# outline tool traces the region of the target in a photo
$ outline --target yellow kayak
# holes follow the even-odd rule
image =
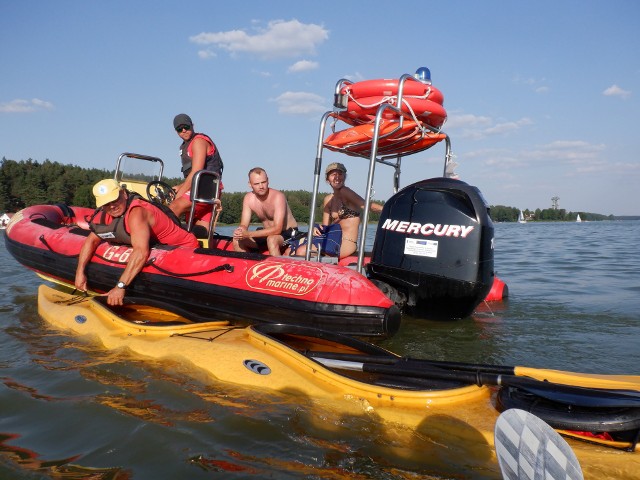
[[[498,478],[499,470],[494,449],[494,426],[501,409],[513,407],[508,402],[524,402],[527,395],[533,395],[560,420],[560,428],[551,424],[567,437],[579,460],[586,478],[640,478],[640,450],[634,443],[632,427],[640,430],[640,377],[597,375],[519,368],[514,375],[473,374],[480,382],[470,381],[466,372],[444,366],[434,367],[427,361],[402,358],[377,346],[350,337],[302,326],[269,324],[240,327],[225,321],[204,322],[188,313],[160,304],[130,298],[123,307],[107,307],[104,297],[81,297],[43,285],[39,289],[38,306],[40,315],[56,327],[99,340],[108,349],[124,348],[146,357],[176,360],[206,372],[217,380],[247,387],[291,395],[295,402],[302,397],[322,408],[347,415],[365,415],[379,421],[383,432],[428,438],[434,445],[446,445],[447,455],[480,472]],[[571,410],[592,412],[591,404],[605,402],[616,415],[603,416],[614,431],[611,437],[586,436],[572,426],[571,414],[562,414],[562,408],[553,410],[557,396],[561,403],[570,397],[586,406]],[[402,451],[401,455],[425,455],[429,452]]]

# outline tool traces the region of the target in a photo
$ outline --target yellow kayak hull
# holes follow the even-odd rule
[[[304,398],[322,408],[344,415],[364,415],[380,422],[383,430],[394,436],[405,436],[413,444],[416,438],[427,439],[431,445],[446,445],[447,455],[498,479],[499,471],[494,449],[493,429],[499,413],[495,407],[495,390],[487,386],[463,385],[451,388],[411,390],[371,384],[361,379],[332,371],[301,352],[306,349],[331,350],[337,346],[329,341],[291,336],[295,349],[271,335],[262,334],[256,327],[236,327],[224,321],[193,323],[185,316],[145,306],[126,306],[120,310],[110,308],[90,297],[81,298],[43,285],[39,288],[38,307],[41,317],[56,327],[99,340],[107,349],[126,349],[145,357],[178,361],[205,372],[216,380],[246,387]],[[586,478],[640,478],[640,452],[631,453],[578,441],[569,440],[581,463]],[[406,456],[426,456],[428,451],[412,452],[405,448],[393,453]],[[609,380],[633,382],[633,377],[617,378]],[[594,382],[607,381],[607,376],[595,376]]]

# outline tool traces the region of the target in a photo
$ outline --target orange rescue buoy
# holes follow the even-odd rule
[[[426,131],[417,123],[412,121],[405,121],[401,124],[395,121],[383,120],[379,129],[378,154],[400,154],[411,153],[426,149],[446,138],[445,134]],[[330,150],[369,156],[373,145],[374,123],[354,126],[334,133],[325,138],[324,146]]]
[[[373,80],[366,80],[342,86],[340,93],[356,99],[377,96],[383,96],[394,97],[398,95],[399,83],[399,79],[375,79]],[[403,90],[403,96],[412,96],[419,97],[433,101],[442,105],[444,100],[442,92],[431,84],[410,80],[405,80]]]
[[[391,105],[396,105],[397,97],[372,96],[355,99],[349,99],[346,110],[339,112],[340,118],[348,124],[355,125],[371,123],[375,120],[375,116],[380,105],[387,103]],[[447,117],[446,111],[442,105],[427,99],[411,97],[403,97],[401,111],[410,115],[413,120],[423,122],[432,127],[438,129],[442,127]],[[393,120],[399,117],[398,113],[394,109],[386,108],[382,114],[382,118]]]

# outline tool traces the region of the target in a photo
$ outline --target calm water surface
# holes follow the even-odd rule
[[[120,479],[301,478],[351,479],[486,478],[481,472],[471,472],[459,465],[433,467],[426,453],[422,462],[409,461],[398,453],[398,446],[381,433],[378,423],[366,417],[347,418],[319,410],[303,399],[263,394],[211,381],[176,363],[148,361],[119,352],[113,353],[52,329],[37,315],[36,294],[40,279],[13,261],[0,238],[0,261],[2,265],[0,308],[0,479],[70,478],[75,479]],[[616,222],[496,224],[496,270],[509,286],[511,296],[507,302],[482,306],[473,317],[452,323],[429,322],[406,317],[398,335],[380,344],[398,353],[429,358],[552,368],[603,373],[640,373],[640,221]]]

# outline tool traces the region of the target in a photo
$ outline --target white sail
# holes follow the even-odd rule
[[[582,222],[582,220],[579,214],[577,214],[576,222]]]
[[[526,223],[526,221],[523,214],[522,210],[520,210],[518,220],[519,223]]]

